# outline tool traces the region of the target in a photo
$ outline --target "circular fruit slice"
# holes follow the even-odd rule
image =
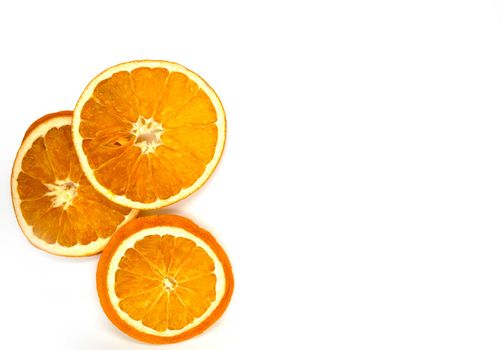
[[[133,220],[117,231],[112,238],[100,258],[97,271],[97,289],[101,304],[108,318],[120,329],[127,334],[139,340],[150,343],[172,343],[190,338],[202,332],[215,322],[224,312],[230,300],[233,289],[233,277],[230,263],[224,251],[211,234],[202,229],[186,218],[172,215],[143,217]]]
[[[50,253],[67,256],[85,256],[99,253],[119,226],[136,216],[138,211],[119,206],[98,193],[87,180],[82,171],[73,146],[71,134],[72,111],[64,111],[42,117],[30,126],[26,133],[14,162],[11,180],[11,188],[13,204],[18,222],[24,234],[33,245]]]
[[[195,73],[178,64],[164,61],[147,61],[125,62],[106,70],[91,81],[82,94],[75,108],[73,126],[73,137],[78,156],[86,176],[97,190],[111,200],[121,205],[139,209],[153,209],[168,205],[185,198],[203,185],[213,172],[222,154],[225,140],[225,114],[219,98],[209,85]]]

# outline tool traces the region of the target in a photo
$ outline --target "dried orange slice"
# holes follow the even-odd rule
[[[190,338],[202,332],[215,322],[224,312],[230,300],[233,289],[233,277],[230,263],[224,251],[211,234],[202,229],[186,218],[172,215],[142,217],[131,221],[118,230],[113,236],[100,258],[97,271],[97,290],[101,304],[108,318],[120,329],[127,334],[139,340],[150,343],[172,343]]]
[[[195,73],[178,64],[164,61],[145,60],[123,63],[106,70],[92,80],[82,94],[75,108],[73,126],[73,138],[78,156],[86,176],[97,190],[115,203],[136,209],[151,209],[169,205],[186,197],[203,185],[213,172],[222,154],[225,140],[225,114],[219,98],[209,85]]]
[[[101,251],[117,228],[135,216],[138,211],[122,207],[110,201],[96,191],[85,177],[82,171],[72,143],[71,131],[72,111],[66,111],[48,115],[38,120],[30,126],[26,133],[14,163],[11,180],[12,199],[17,219],[22,231],[33,245],[50,253],[67,256],[84,256],[96,254]]]

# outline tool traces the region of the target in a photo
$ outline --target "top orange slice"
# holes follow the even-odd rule
[[[77,154],[84,172],[91,183],[99,192],[115,203],[136,209],[154,209],[174,203],[186,197],[202,186],[214,170],[221,156],[225,141],[225,114],[219,98],[209,85],[195,73],[178,64],[170,62],[145,60],[123,63],[105,70],[90,82],[81,96],[75,108],[72,132]]]

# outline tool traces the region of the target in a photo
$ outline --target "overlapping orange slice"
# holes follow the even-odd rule
[[[145,60],[123,63],[106,70],[92,80],[82,94],[75,108],[73,126],[73,138],[79,160],[88,179],[99,192],[115,203],[136,209],[153,209],[171,204],[184,198],[202,186],[214,170],[221,156],[225,141],[225,114],[221,103],[215,92],[200,76],[180,65],[173,62]]]
[[[54,254],[68,256],[83,256],[92,255],[100,252],[118,227],[137,215],[137,211],[117,205],[98,193],[92,186],[83,174],[72,143],[71,131],[72,111],[66,111],[48,115],[33,123],[26,133],[14,163],[11,180],[12,199],[17,219],[23,232],[31,243],[41,249]]]

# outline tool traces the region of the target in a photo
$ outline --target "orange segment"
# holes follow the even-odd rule
[[[97,275],[97,286],[101,304],[106,314],[115,325],[127,334],[145,342],[156,343],[170,343],[187,339],[203,331],[218,319],[228,305],[233,288],[233,277],[229,261],[223,250],[211,235],[187,219],[171,215],[143,217],[132,221],[117,231],[104,251],[99,261]]]
[[[169,295],[166,293],[162,292],[156,302],[142,319],[142,322],[145,326],[162,331],[166,330],[168,327],[168,314],[166,311],[170,308]]]
[[[17,179],[18,183],[18,191],[20,196],[25,199],[25,201],[38,199],[44,196],[48,189],[41,181],[31,176],[24,172],[20,172],[20,173]]]
[[[128,176],[139,157],[141,152],[135,147],[127,147],[123,147],[124,151],[115,157],[110,158],[101,165],[95,172],[96,177],[112,191],[117,195],[121,196],[125,194],[127,189],[131,186],[136,192],[143,190],[133,182],[140,179],[134,179],[130,180]]]
[[[25,200],[20,203],[20,207],[21,213],[28,226],[33,226],[40,221],[43,215],[44,215],[50,210],[52,206],[52,202],[49,197],[44,195],[44,197],[32,200],[30,199]]]
[[[169,70],[162,68],[154,68],[140,67],[131,71],[130,76],[132,90],[137,98],[137,109],[140,116],[154,116],[160,101],[165,94],[164,90],[169,76]]]
[[[193,99],[199,90],[199,86],[185,74],[177,72],[172,72],[167,82],[165,91],[171,92],[160,97],[158,108],[154,116],[156,120],[160,122],[164,125],[169,124],[168,120],[171,119],[179,113],[179,110]],[[201,118],[202,114],[198,117]]]
[[[71,126],[65,126],[63,127],[50,129],[44,137],[45,149],[46,153],[52,169],[57,179],[66,179],[68,178],[74,181],[78,181],[83,174],[78,162],[78,159],[74,150],[71,134]]]
[[[128,121],[121,118],[119,113],[110,114],[108,109],[99,103],[97,99],[92,99],[87,101],[82,110],[82,118],[86,120],[86,123],[81,128],[82,137],[92,139],[98,136],[107,135],[112,135],[118,132],[129,133],[131,125]]]
[[[222,105],[214,91],[199,76],[178,64],[162,61],[133,61],[110,68],[96,77],[85,89],[76,106],[73,127],[73,138],[77,153],[87,178],[98,191],[117,204],[137,209],[152,209],[171,204],[186,197],[200,187],[210,176],[220,159],[225,139],[225,116]]]
[[[159,112],[158,119],[165,127],[170,128],[197,125],[205,125],[215,123],[217,119],[217,113],[213,104],[206,92],[199,90],[192,96],[190,96],[191,92],[189,94],[185,99],[180,99],[173,102],[176,106],[175,108],[169,106],[168,99],[162,104],[163,108]],[[172,117],[168,118],[170,114]]]
[[[153,155],[150,158],[150,163],[152,171],[152,177],[156,180],[153,184],[155,193],[162,197],[169,197],[173,193],[178,193],[183,187],[182,181],[175,171],[170,162],[160,157]]]
[[[155,305],[156,303],[161,297],[163,293],[163,289],[161,285],[157,286],[157,287],[140,292],[131,296],[126,297],[120,300],[119,304],[120,308],[126,312],[130,317],[132,319],[137,321],[142,320]]]
[[[182,126],[177,128],[167,129],[162,136],[162,140],[167,147],[192,156],[203,163],[204,159],[209,159],[213,157],[216,144],[217,134],[218,131],[214,124],[207,124],[209,125],[193,126]]]
[[[30,242],[39,248],[58,255],[76,256],[89,255],[100,252],[116,229],[136,215],[137,211],[117,205],[95,191],[83,173],[73,146],[71,130],[72,112],[60,112],[42,118],[30,126],[14,163],[11,182],[13,203],[19,224]]]
[[[112,77],[99,82],[93,92],[93,97],[100,106],[105,109],[107,115],[111,115],[116,118],[121,119],[124,121],[135,122],[139,113],[138,108],[138,100],[132,88],[129,72],[120,71]],[[87,115],[83,115],[82,119],[93,120],[96,116],[89,114]]]
[[[22,161],[22,169],[25,174],[37,179],[44,183],[50,183],[54,181],[55,177],[53,169],[49,161],[46,150],[45,145],[44,139],[40,137],[34,141],[31,146],[27,151]]]

